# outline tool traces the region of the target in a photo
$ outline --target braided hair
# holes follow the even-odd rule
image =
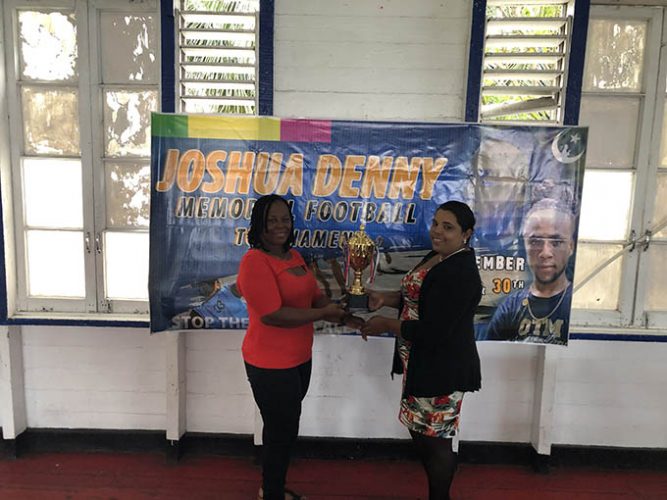
[[[289,203],[281,196],[274,194],[262,196],[255,202],[252,209],[250,224],[248,235],[248,241],[251,248],[265,249],[261,237],[265,231],[268,212],[274,202],[280,202],[286,205],[290,214],[292,229],[287,240],[283,246],[284,251],[288,251],[292,246],[295,240],[294,227],[294,218]]]

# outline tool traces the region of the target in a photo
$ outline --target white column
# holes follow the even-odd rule
[[[166,368],[167,385],[166,390],[166,434],[167,440],[174,441],[178,441],[184,434],[186,430],[186,362],[185,333],[179,332],[167,332],[160,334],[165,336]]]
[[[543,345],[538,347],[538,353],[534,402],[531,442],[536,452],[540,455],[550,455],[552,440],[552,422],[554,406],[558,352],[559,347]]]
[[[14,439],[26,429],[27,425],[23,364],[23,355],[22,334],[19,326],[0,326],[0,423],[2,427],[4,439]]]

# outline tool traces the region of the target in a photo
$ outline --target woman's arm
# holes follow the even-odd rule
[[[324,294],[321,294],[317,296],[313,302],[313,308],[320,308],[324,307],[329,304],[332,303],[331,298]]]
[[[354,329],[360,329],[364,325],[365,321],[361,318],[347,311],[346,312],[341,320],[335,321],[338,323]],[[313,302],[313,308],[321,308],[326,306],[332,303],[331,298],[324,294],[320,294]],[[345,308],[347,304],[340,304]]]
[[[315,281],[314,289],[315,297],[310,308],[303,308],[283,307],[271,313],[260,317],[263,323],[271,326],[286,327],[294,327],[316,321],[323,320],[335,323],[342,323],[347,313],[342,305],[332,302],[330,298],[319,290]]]
[[[343,307],[336,304],[322,301],[320,304],[316,304],[321,294],[316,293],[317,287],[316,281],[313,282],[313,294],[314,298],[311,307],[302,308],[283,306],[279,289],[275,275],[266,260],[258,251],[249,250],[240,263],[237,284],[250,307],[254,308],[263,323],[267,325],[287,328],[300,326],[323,319],[334,322],[340,322],[345,314]]]
[[[374,311],[384,307],[399,308],[401,300],[401,295],[400,291],[389,291],[383,292],[371,290],[368,290],[369,302],[369,310]]]
[[[373,317],[366,321],[364,325],[360,328],[362,335],[362,337],[365,341],[369,335],[371,336],[380,335],[384,333],[390,333],[396,336],[400,336],[402,320],[394,319],[379,315]]]
[[[330,321],[336,323],[341,323],[347,313],[342,306],[332,302],[330,302],[322,307],[304,308],[282,307],[275,311],[261,317],[262,322],[267,325],[287,328],[300,326],[309,323],[320,320]]]

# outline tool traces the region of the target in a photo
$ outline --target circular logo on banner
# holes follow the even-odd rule
[[[584,143],[578,130],[567,129],[559,133],[552,142],[552,152],[555,158],[560,162],[566,164],[570,164],[575,162],[581,158],[585,151]]]

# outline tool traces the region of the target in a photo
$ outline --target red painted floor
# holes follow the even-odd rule
[[[29,454],[16,460],[0,460],[0,499],[204,499],[247,500],[256,498],[260,475],[259,468],[246,458],[237,459],[215,456],[186,456],[176,465],[167,465],[162,454],[112,454],[102,453]],[[667,472],[629,471],[616,471],[573,468],[554,468],[546,475],[537,474],[524,467],[461,464],[453,488],[453,498],[479,500],[522,499],[667,499]],[[419,465],[410,461],[346,460],[294,460],[289,476],[289,486],[314,500],[369,499],[424,499],[426,494],[425,478]]]

